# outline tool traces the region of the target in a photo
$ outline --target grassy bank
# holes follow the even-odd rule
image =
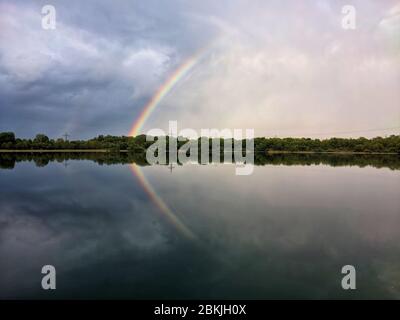
[[[11,150],[13,149],[0,149],[0,153],[73,153],[94,152],[100,152],[104,153],[107,152],[111,152],[111,150],[105,149],[27,149],[23,150],[17,149]],[[127,152],[127,150],[122,150],[119,152]]]
[[[276,151],[272,150],[269,150],[265,152],[268,154],[333,154],[354,155],[358,155],[356,154],[363,155],[395,155],[398,153],[392,152],[363,152],[343,151],[286,151],[280,150]]]

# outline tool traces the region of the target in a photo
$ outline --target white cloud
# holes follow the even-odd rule
[[[290,8],[285,16],[278,8],[278,18],[272,18],[274,33],[266,32],[272,21],[264,19],[274,13],[266,4],[236,12],[234,16],[226,16],[224,20],[211,17],[211,22],[220,27],[221,38],[217,42],[213,52],[204,58],[188,78],[169,94],[145,127],[159,127],[166,129],[167,123],[166,119],[177,120],[181,127],[204,128],[212,127],[225,128],[254,128],[257,135],[275,135],[284,136],[322,133],[316,136],[324,137],[324,132],[338,132],[360,130],[360,135],[386,134],[392,132],[361,132],[368,129],[394,127],[399,125],[400,113],[399,107],[400,99],[399,83],[400,73],[400,60],[397,53],[381,49],[381,44],[388,41],[381,35],[376,35],[373,30],[361,29],[352,33],[344,31],[340,25],[340,8],[324,10],[324,16],[316,16],[312,7],[307,5],[298,30],[296,21]],[[338,21],[337,26],[323,21]],[[301,41],[296,40],[304,31]],[[234,20],[236,27],[229,27]]]

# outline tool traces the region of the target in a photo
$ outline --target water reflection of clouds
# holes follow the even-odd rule
[[[3,288],[19,287],[14,283],[25,274],[38,275],[41,266],[53,262],[60,265],[60,269],[66,272],[78,265],[92,264],[123,252],[138,255],[165,250],[168,246],[165,236],[166,230],[154,217],[152,205],[141,195],[141,191],[132,181],[123,167],[108,168],[109,170],[96,166],[82,170],[77,166],[74,173],[69,175],[68,171],[39,169],[19,173],[18,170],[2,177],[0,201],[0,255],[5,262],[0,264],[0,276]],[[8,180],[13,180],[13,191],[7,192]],[[110,178],[117,183],[110,184]],[[38,183],[33,189],[33,182]]]
[[[399,204],[396,194],[399,184],[399,172],[383,169],[316,166],[273,166],[257,167],[253,176],[236,177],[231,166],[200,166],[190,165],[176,168],[172,174],[163,165],[142,169],[160,196],[199,237],[201,245],[197,246],[180,237],[176,230],[162,219],[154,206],[132,176],[127,166],[96,166],[92,162],[72,162],[68,168],[56,164],[41,168],[19,166],[13,171],[0,171],[0,256],[5,257],[0,265],[0,279],[3,283],[0,296],[26,296],[43,297],[43,293],[34,290],[42,265],[55,261],[63,287],[58,293],[60,297],[223,298],[298,298],[302,297],[315,298],[346,297],[340,287],[340,267],[351,262],[358,266],[360,283],[365,283],[352,297],[398,297],[400,290],[391,284],[398,276],[396,254],[400,252],[399,217]]]
[[[397,195],[400,182],[398,172],[368,168],[335,168],[324,166],[265,167],[257,168],[253,175],[246,177],[235,177],[228,166],[190,166],[181,168],[171,175],[161,168],[149,170],[149,181],[158,185],[157,190],[164,195],[167,202],[174,204],[178,212],[186,212],[185,219],[213,250],[217,250],[221,258],[245,273],[252,272],[259,275],[271,271],[277,278],[272,280],[278,286],[279,279],[287,279],[288,271],[294,284],[299,281],[299,274],[307,275],[312,282],[319,278],[323,284],[326,278],[339,276],[341,266],[352,261],[359,266],[362,272],[360,277],[369,284],[363,288],[371,290],[360,293],[359,297],[366,297],[374,291],[375,296],[399,296],[400,289],[392,290],[376,274],[392,265],[400,266],[395,257],[400,251],[400,235],[397,228],[400,224],[399,203]],[[239,272],[231,274],[226,267],[225,281],[243,279]],[[246,282],[259,287],[263,285],[258,280],[245,277],[244,286]],[[341,292],[335,287],[325,293],[325,297],[334,294],[340,296]],[[320,291],[314,288],[315,292],[309,288],[308,295]],[[377,267],[376,260],[386,267]],[[282,282],[278,287],[284,287]]]

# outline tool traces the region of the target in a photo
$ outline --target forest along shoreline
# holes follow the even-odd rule
[[[191,140],[183,137],[178,137],[165,136],[166,142],[165,152],[168,152],[168,145],[172,140],[178,149],[185,144],[189,142],[197,144],[200,150],[204,142],[209,145],[211,152],[211,147],[216,143],[220,145],[220,149],[223,153],[225,145],[228,151],[232,150],[232,144],[241,143],[243,150],[248,152],[273,154],[280,153],[303,153],[336,154],[400,154],[400,135],[392,135],[385,137],[376,137],[368,139],[363,137],[355,138],[338,138],[334,137],[325,139],[297,138],[274,138],[258,137],[251,140],[237,140],[221,138],[217,138],[201,137],[195,140]],[[132,136],[123,136],[101,135],[88,140],[69,140],[65,138],[52,139],[44,134],[37,134],[33,139],[17,138],[13,132],[0,132],[0,152],[36,152],[40,153],[47,152],[130,152],[137,153],[146,152],[149,147],[160,137],[153,137],[144,135]],[[253,146],[248,142],[254,142]]]

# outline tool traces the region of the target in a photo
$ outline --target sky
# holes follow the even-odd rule
[[[117,1],[0,0],[0,131],[14,131],[18,137],[32,137],[40,132],[57,139],[67,132],[71,139],[86,139],[102,134],[127,135],[149,101],[183,63],[196,56],[196,63],[167,93],[144,123],[142,132],[159,127],[168,133],[168,121],[178,121],[178,128],[207,129],[254,129],[255,136],[302,136],[316,138],[337,137],[382,136],[400,133],[400,1],[384,0],[305,1],[219,0],[185,1],[181,0]],[[56,29],[42,29],[42,7],[49,4],[56,8]],[[355,29],[344,29],[342,7],[349,4],[355,8]]]

